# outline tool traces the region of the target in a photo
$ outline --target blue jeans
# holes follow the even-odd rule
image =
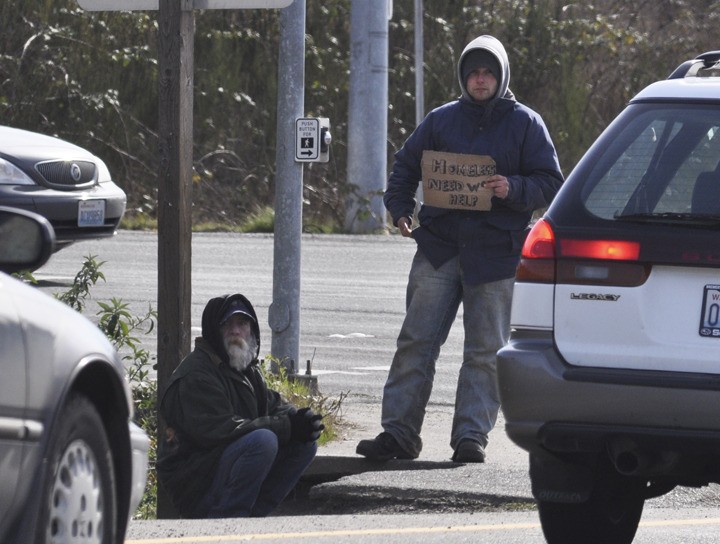
[[[225,449],[219,463],[210,489],[200,502],[196,510],[197,517],[206,518],[247,517],[263,517],[273,511],[292,490],[302,474],[312,461],[317,451],[317,444],[313,442],[306,443],[292,442],[284,446],[279,446],[276,434],[268,429],[259,429],[242,436]]]
[[[509,340],[510,316],[514,278],[476,285],[469,285],[465,283],[458,258],[453,258],[438,269],[434,268],[421,252],[417,251],[410,270],[406,299],[406,316],[397,341],[397,348],[384,389],[381,423],[385,431],[391,434],[408,453],[418,456],[422,448],[421,430],[434,379],[436,364],[441,346],[445,343],[461,302],[463,306],[464,352],[457,385],[454,416],[449,444],[454,450],[462,439],[472,439],[486,447],[489,433],[495,425],[500,405],[496,374],[496,352]]]

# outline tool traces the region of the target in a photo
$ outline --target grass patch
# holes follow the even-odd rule
[[[318,445],[323,445],[337,438],[342,422],[340,415],[343,402],[347,395],[343,392],[339,398],[333,398],[324,396],[317,392],[312,392],[306,384],[289,376],[286,368],[282,365],[272,356],[268,356],[269,365],[265,360],[261,361],[261,369],[269,388],[279,392],[284,399],[298,408],[309,407],[316,413],[323,416],[322,422],[325,427],[318,441]]]
[[[158,226],[158,220],[146,214],[138,213],[126,213],[123,217],[120,223],[119,228],[127,230],[157,230]]]
[[[248,233],[274,233],[275,221],[275,213],[273,207],[266,207],[250,215],[242,223],[229,222],[207,221],[192,224],[192,232],[225,232]],[[124,214],[118,228],[126,230],[155,231],[159,228],[157,219],[146,214],[133,212]],[[320,234],[344,234],[339,226],[329,223],[312,223],[304,220],[303,233]]]

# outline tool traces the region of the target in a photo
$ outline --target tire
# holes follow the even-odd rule
[[[101,418],[92,403],[82,395],[73,395],[68,400],[58,418],[58,424],[50,440],[48,473],[43,488],[36,544],[115,544],[117,509],[114,470],[109,445]]]
[[[548,544],[630,544],[635,536],[643,510],[645,482],[628,478],[614,472],[604,474],[599,477],[588,501],[583,503],[557,503],[545,501],[538,501],[539,516],[545,538]]]

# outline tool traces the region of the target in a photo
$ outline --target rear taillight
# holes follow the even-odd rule
[[[523,247],[521,259],[516,276],[517,281],[528,282],[628,286],[637,286],[645,282],[650,272],[651,266],[636,262],[640,254],[640,245],[637,241],[585,239],[557,239],[549,223],[542,218],[532,228]]]
[[[522,250],[522,256],[532,259],[544,259],[549,258],[551,259],[555,257],[555,238],[551,226],[544,219],[540,219],[533,227],[528,235]]]
[[[567,257],[584,258],[606,260],[637,260],[639,256],[640,244],[634,241],[600,240],[560,240],[560,256]]]
[[[516,280],[525,282],[550,283],[555,282],[555,238],[551,227],[543,218],[535,223],[526,239],[521,254],[521,260],[516,273]]]

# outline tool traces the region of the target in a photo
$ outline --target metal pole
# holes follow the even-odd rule
[[[416,125],[420,124],[424,117],[424,46],[423,23],[423,0],[415,0],[414,27],[415,25],[415,86],[416,108]]]
[[[355,233],[373,232],[384,228],[386,212],[382,200],[382,194],[386,186],[387,170],[387,116],[388,94],[388,0],[353,0],[351,7],[351,32],[350,87],[348,129],[348,183],[355,189],[347,204],[345,227],[347,231]]]
[[[280,38],[278,87],[276,173],[273,300],[269,310],[268,323],[272,331],[271,355],[280,361],[290,374],[296,374],[299,360],[302,206],[303,178],[303,164],[295,161],[295,119],[304,115],[304,78],[305,28],[306,6],[305,0],[295,0],[290,6],[281,10],[280,19]]]

